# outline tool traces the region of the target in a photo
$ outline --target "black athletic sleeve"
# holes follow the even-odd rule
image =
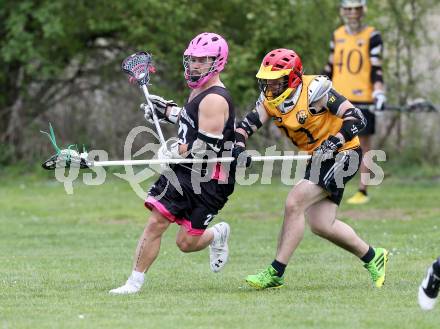
[[[331,113],[332,113],[336,115],[338,110],[340,106],[346,99],[345,97],[332,88],[329,92],[328,95],[327,107]]]
[[[383,82],[382,63],[383,45],[383,41],[381,35],[379,31],[375,30],[371,35],[369,43],[370,62],[372,66],[371,73],[371,80],[373,83],[378,82]]]
[[[328,61],[323,70],[321,73],[324,75],[328,76],[331,80],[332,79],[333,73],[333,60],[330,60],[331,57],[329,56],[333,55],[334,51],[334,35],[333,33],[332,38],[329,44],[329,54]]]

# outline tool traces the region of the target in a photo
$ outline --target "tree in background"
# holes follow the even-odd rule
[[[430,38],[429,31],[432,27],[429,23],[429,15],[436,13],[440,19],[439,2],[435,0],[392,0],[380,1],[374,0],[373,15],[371,15],[383,32],[385,40],[386,52],[385,60],[387,89],[390,96],[390,101],[404,109],[413,99],[429,97],[426,90],[422,89],[423,82],[433,72],[427,72],[420,74],[421,61],[427,60],[420,57],[420,49],[437,41]],[[401,162],[406,161],[411,164],[438,163],[440,149],[436,150],[434,145],[440,142],[438,135],[431,129],[426,129],[425,124],[430,119],[439,120],[438,115],[432,114],[425,114],[423,119],[417,114],[394,113],[387,124],[385,131],[389,132],[377,142],[379,148],[386,148],[400,158]],[[395,138],[390,139],[390,134],[395,131]],[[426,154],[427,149],[432,150]]]
[[[255,0],[245,1],[235,0],[221,1],[209,0],[125,1],[113,0],[77,1],[23,0],[19,1],[3,0],[0,12],[0,163],[35,156],[42,157],[49,152],[49,146],[38,131],[47,127],[47,122],[51,120],[63,140],[88,143],[88,147],[106,149],[115,157],[121,156],[123,142],[127,133],[134,125],[143,124],[142,116],[135,110],[142,99],[136,87],[128,86],[119,66],[124,57],[137,50],[151,51],[158,71],[152,79],[151,91],[182,103],[186,96],[181,62],[183,49],[194,34],[205,31],[214,31],[225,36],[230,45],[229,65],[225,73],[225,81],[232,92],[237,109],[242,112],[251,106],[258,93],[255,76],[262,57],[270,49],[283,47],[295,49],[302,56],[306,72],[311,74],[320,72],[326,60],[331,32],[339,23],[338,0],[275,0],[271,1]],[[436,0],[388,0],[383,2],[375,0],[369,2],[369,18],[375,18],[383,31],[387,49],[399,49],[407,47],[406,35],[416,40],[427,9]],[[412,27],[403,18],[409,12],[397,10],[411,5],[420,9]],[[397,83],[406,86],[416,80],[394,79],[394,70],[388,79],[388,85],[394,93]],[[399,29],[400,44],[394,41],[395,29]],[[401,59],[399,68],[407,67],[406,59]],[[424,44],[422,38],[413,45]],[[397,61],[390,55],[389,62]]]

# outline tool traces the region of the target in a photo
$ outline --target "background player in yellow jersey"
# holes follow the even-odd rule
[[[313,232],[352,253],[361,259],[370,273],[375,287],[381,287],[385,279],[385,270],[388,252],[382,248],[373,248],[360,238],[350,226],[336,219],[336,212],[342,197],[345,183],[351,179],[358,170],[361,158],[361,153],[357,134],[365,127],[365,120],[361,112],[351,104],[348,100],[333,89],[331,81],[325,76],[303,75],[301,59],[292,49],[277,49],[268,53],[264,58],[257,74],[261,93],[254,110],[247,114],[243,120],[238,123],[236,131],[236,145],[233,150],[233,156],[237,158],[238,165],[244,165],[247,158],[245,150],[245,141],[265,122],[272,118],[276,124],[299,149],[313,154],[312,159],[308,162],[304,178],[294,186],[287,196],[283,226],[280,233],[276,257],[267,269],[256,275],[249,275],[245,280],[252,286],[260,289],[278,287],[284,284],[283,274],[286,266],[303,237],[306,217]]]
[[[332,79],[333,87],[361,110],[367,121],[367,126],[359,135],[363,155],[371,149],[371,137],[375,132],[375,115],[371,111],[384,109],[386,100],[382,72],[382,55],[383,47],[381,35],[375,28],[363,24],[362,20],[366,11],[366,0],[342,0],[340,12],[345,24],[334,31],[330,47],[330,54],[328,63],[325,68],[325,74]],[[362,204],[369,201],[366,185],[360,180],[358,192],[347,201],[352,204]],[[369,173],[368,169],[363,161],[360,168],[360,173]]]

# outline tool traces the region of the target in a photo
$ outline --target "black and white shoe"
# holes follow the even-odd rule
[[[440,276],[435,273],[433,267],[434,264],[430,265],[427,271],[427,273],[421,284],[419,288],[418,295],[418,302],[422,310],[432,310],[436,303],[439,292],[440,284]]]

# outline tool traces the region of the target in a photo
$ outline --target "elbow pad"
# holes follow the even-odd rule
[[[371,80],[373,83],[378,82],[384,82],[382,68],[378,66],[372,66],[371,71]]]
[[[198,130],[197,138],[194,142],[191,149],[191,153],[194,157],[198,158],[202,158],[208,151],[213,151],[217,153],[222,149],[223,145],[223,135],[217,135],[203,131],[204,130]]]
[[[366,126],[366,120],[364,116],[361,111],[357,108],[348,109],[343,115],[342,118],[344,120],[340,131],[338,131],[344,136],[345,141],[349,141],[359,134],[359,132],[363,130]]]

